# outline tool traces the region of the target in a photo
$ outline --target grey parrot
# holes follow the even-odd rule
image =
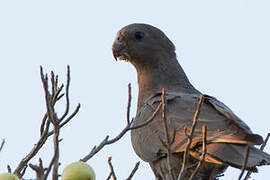
[[[173,176],[177,178],[181,168],[183,159],[183,154],[186,148],[187,142],[187,136],[185,129],[191,128],[194,114],[197,108],[198,100],[202,93],[195,89],[189,81],[184,71],[178,62],[175,51],[175,46],[161,30],[150,25],[136,23],[125,26],[118,32],[112,47],[113,55],[115,59],[124,60],[128,61],[136,68],[139,88],[137,107],[137,111],[133,126],[140,125],[149,119],[161,102],[161,89],[164,88],[166,92],[165,96],[166,100],[166,116],[169,134],[172,140],[171,145],[172,156],[171,161],[171,165]],[[270,155],[256,148],[255,145],[259,145],[263,143],[261,135],[253,134],[250,128],[225,105],[214,97],[204,95],[200,113],[198,119],[190,149],[190,156],[185,173],[182,180],[189,179],[202,155],[202,126],[207,125],[207,151],[204,162],[193,179],[198,180],[215,179],[230,166],[241,169],[245,158],[247,147],[249,145],[249,154],[246,166],[246,170],[257,172],[257,166],[270,164]],[[157,180],[170,180],[167,158],[167,150],[161,140],[166,140],[162,119],[160,111],[151,122],[145,126],[131,131],[131,139],[133,148],[137,155],[144,161],[148,162]]]

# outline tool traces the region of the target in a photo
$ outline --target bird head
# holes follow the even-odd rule
[[[153,64],[155,60],[159,57],[171,55],[175,56],[175,48],[173,44],[161,30],[150,25],[146,24],[142,24],[134,23],[136,24],[131,24],[124,27],[118,32],[112,47],[113,55],[116,60],[125,60],[130,62],[136,66],[138,64]]]

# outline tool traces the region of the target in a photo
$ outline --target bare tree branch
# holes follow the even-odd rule
[[[126,114],[127,124],[130,124],[130,115],[131,101],[131,85],[129,82],[128,87],[128,98],[127,111],[126,109],[127,113]]]
[[[131,180],[138,168],[140,164],[140,162],[137,162],[135,165],[135,166],[130,174],[126,180]]]
[[[47,138],[48,138],[47,133],[49,129],[50,122],[48,121],[47,121],[45,129],[37,143],[36,143],[32,149],[20,162],[18,166],[13,173],[20,177],[21,177],[21,172],[23,169],[27,164],[38,152],[44,144],[46,142]]]
[[[40,135],[41,137],[44,131],[44,128],[48,117],[47,114],[47,113],[43,116],[42,121],[40,128]]]
[[[263,143],[260,148],[260,150],[262,150],[263,151],[265,147],[266,146],[270,136],[270,133],[268,133]],[[251,174],[252,174],[252,171],[248,171],[248,172],[245,177],[244,180],[248,180],[249,179]]]
[[[28,165],[27,165],[22,169],[21,176],[22,177],[23,177],[25,173],[27,168],[28,168]]]
[[[202,155],[202,157],[198,164],[196,168],[193,172],[189,179],[190,180],[192,180],[195,176],[199,169],[203,163],[204,162],[207,151],[206,143],[207,133],[207,126],[205,125],[202,126],[203,140]]]
[[[160,109],[162,105],[162,101],[157,107],[151,116],[151,117],[148,118],[144,123],[140,124],[139,124],[135,126],[130,127],[129,130],[132,130],[141,128],[149,124],[153,121]]]
[[[51,162],[49,167],[44,175],[43,179],[47,179],[47,177],[51,169],[51,166],[53,166],[53,180],[59,179],[58,178],[59,154],[59,132],[62,127],[66,124],[78,113],[80,107],[80,103],[75,110],[70,116],[66,118],[69,112],[69,99],[68,95],[70,80],[70,69],[68,65],[67,76],[66,93],[66,109],[60,120],[59,118],[58,118],[54,108],[56,102],[60,100],[63,95],[61,92],[64,86],[65,85],[58,86],[58,75],[55,76],[53,70],[51,73],[51,77],[50,81],[51,85],[51,93],[49,90],[48,75],[43,73],[43,69],[44,68],[40,67],[40,73],[41,79],[43,86],[45,97],[47,111],[43,117],[41,122],[40,131],[40,138],[29,153],[21,160],[18,166],[13,173],[21,178],[23,175],[22,173],[24,168],[27,167],[28,162],[36,155],[43,146],[47,140],[51,135],[54,135],[54,154]],[[50,123],[52,123],[54,127],[53,131],[49,131]],[[34,167],[32,164],[32,169]]]
[[[54,155],[55,153],[54,158],[53,173],[52,178],[53,176],[53,180],[58,180],[58,175],[59,159],[59,134],[60,128],[58,124],[55,124],[54,127],[55,132],[54,135]]]
[[[260,148],[260,150],[264,150],[265,147],[269,139],[270,135],[270,133],[268,133],[263,143]]]
[[[53,157],[54,158],[52,158],[50,163],[45,173],[43,178],[41,179],[43,180],[47,180],[47,178],[54,164],[55,160],[55,153]]]
[[[203,100],[203,95],[200,95],[198,105],[193,118],[193,121],[190,132],[189,133],[187,139],[188,137],[188,139],[185,151],[184,153],[182,166],[177,180],[181,180],[186,170],[186,165],[188,161],[189,155],[189,151],[191,143],[192,143],[194,131],[197,123],[197,120],[199,116],[200,110]]]
[[[249,154],[250,146],[248,143],[247,146],[245,156],[241,170],[241,172],[238,178],[238,180],[242,180],[241,179],[245,171],[248,160]]]
[[[111,155],[108,159],[108,163],[110,168],[111,173],[110,173],[113,180],[117,180],[114,170],[112,163],[111,162],[112,158]]]
[[[46,74],[46,78],[42,78],[43,86],[45,92],[45,96],[47,111],[48,116],[51,123],[53,124],[54,128],[54,147],[53,166],[53,171],[52,178],[53,180],[57,180],[58,178],[58,174],[59,156],[59,133],[60,129],[59,122],[60,122],[57,116],[54,108],[54,104],[53,100],[55,93],[57,90],[56,83],[57,85],[56,80],[53,71],[51,71],[51,81],[52,87],[51,94],[50,94],[48,86],[48,79]],[[69,78],[69,67],[68,69],[68,80]],[[47,173],[50,171],[46,172]]]
[[[69,98],[69,93],[70,79],[70,66],[67,66],[67,75],[66,90],[66,94],[65,92],[66,96],[66,108],[64,113],[60,119],[60,122],[63,121],[63,120],[67,115],[69,111],[69,105],[70,107]]]
[[[89,154],[84,157],[85,158],[80,159],[80,161],[86,162],[90,159],[104,147],[105,146],[114,143],[120,139],[130,130],[140,128],[147,125],[148,124],[153,120],[157,113],[161,105],[162,104],[160,104],[152,116],[146,121],[148,123],[144,123],[137,126],[131,127],[133,120],[128,124],[126,126],[116,137],[110,140],[108,140],[109,138],[109,136],[106,136],[102,142],[97,146],[94,146]]]
[[[0,152],[3,148],[5,143],[5,139],[2,139],[2,141],[0,145]]]
[[[36,176],[37,180],[43,180],[45,171],[46,171],[46,168],[43,167],[43,163],[41,158],[39,158],[39,163],[38,165],[34,165],[30,163],[29,165],[31,169],[32,169],[36,172]]]
[[[160,139],[165,146],[165,147],[167,150],[167,162],[169,170],[169,175],[171,179],[171,180],[175,180],[175,178],[173,174],[171,163],[171,159],[172,153],[171,147],[172,141],[171,143],[170,137],[167,119],[166,118],[166,103],[165,90],[166,89],[162,88],[162,97],[161,95],[162,103],[162,114],[163,128],[165,136],[165,142]]]
[[[106,179],[106,180],[110,180],[111,176],[112,176],[112,172],[110,172],[110,173]]]
[[[161,102],[154,112],[150,118],[145,122],[136,126],[132,126],[132,124],[134,119],[132,119],[129,123],[129,117],[127,117],[127,124],[125,128],[114,138],[110,140],[108,140],[109,138],[108,134],[104,139],[98,146],[94,146],[91,151],[91,152],[81,159],[79,160],[85,162],[86,162],[90,159],[104,147],[105,146],[114,143],[120,139],[130,130],[137,129],[147,125],[154,119],[158,112],[160,108],[162,103]],[[130,104],[131,98],[128,98],[128,104]],[[130,106],[128,105],[127,111],[130,111]],[[129,94],[131,91],[129,88]],[[130,88],[132,87],[128,87]],[[128,112],[127,114],[129,114]]]

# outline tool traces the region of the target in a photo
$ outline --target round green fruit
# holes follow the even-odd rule
[[[87,163],[81,162],[75,162],[65,167],[61,176],[61,180],[95,180],[95,175],[94,171]]]
[[[2,173],[4,174],[0,174],[0,180],[19,180],[19,179],[16,175],[9,173]]]

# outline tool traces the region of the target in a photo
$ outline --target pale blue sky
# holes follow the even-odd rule
[[[201,92],[215,96],[226,104],[250,126],[254,132],[265,136],[270,130],[269,104],[270,100],[269,69],[270,27],[269,23],[270,15],[270,1],[266,0],[193,0],[167,1],[163,3],[151,0],[147,1],[87,1],[83,0],[77,1],[64,0],[58,1],[0,0],[0,80],[1,84],[0,103],[1,115],[0,138],[6,138],[5,148],[0,153],[0,172],[5,172],[7,163],[14,169],[23,156],[28,153],[38,138],[40,121],[45,110],[44,97],[39,75],[39,65],[43,66],[45,71],[53,70],[60,75],[60,79],[65,82],[66,65],[71,65],[71,80],[70,98],[73,109],[80,101],[82,106],[79,115],[66,127],[62,131],[60,136],[64,138],[61,144],[60,173],[64,166],[85,156],[95,144],[99,144],[106,135],[115,136],[124,128],[126,122],[125,117],[127,98],[127,84],[131,82],[133,89],[132,117],[136,109],[137,91],[136,73],[133,67],[128,63],[114,61],[111,51],[111,46],[117,31],[125,25],[136,22],[149,23],[163,30],[174,43],[180,64],[185,70],[190,80]],[[139,158],[133,153],[128,134],[117,143],[104,148],[101,152],[88,162],[95,170],[98,180],[105,179],[109,173],[107,161],[108,156],[112,156],[115,170],[119,179],[126,178]],[[142,162],[136,174],[134,179],[155,179],[147,163]],[[38,157],[42,157],[46,166],[52,155],[52,144],[49,143],[39,155],[30,162],[37,163]],[[252,175],[256,180],[269,179],[269,167],[259,169],[259,174]],[[237,179],[240,170],[228,169],[223,180]],[[34,177],[34,172],[28,171],[25,178]],[[270,145],[265,149],[270,153]]]

